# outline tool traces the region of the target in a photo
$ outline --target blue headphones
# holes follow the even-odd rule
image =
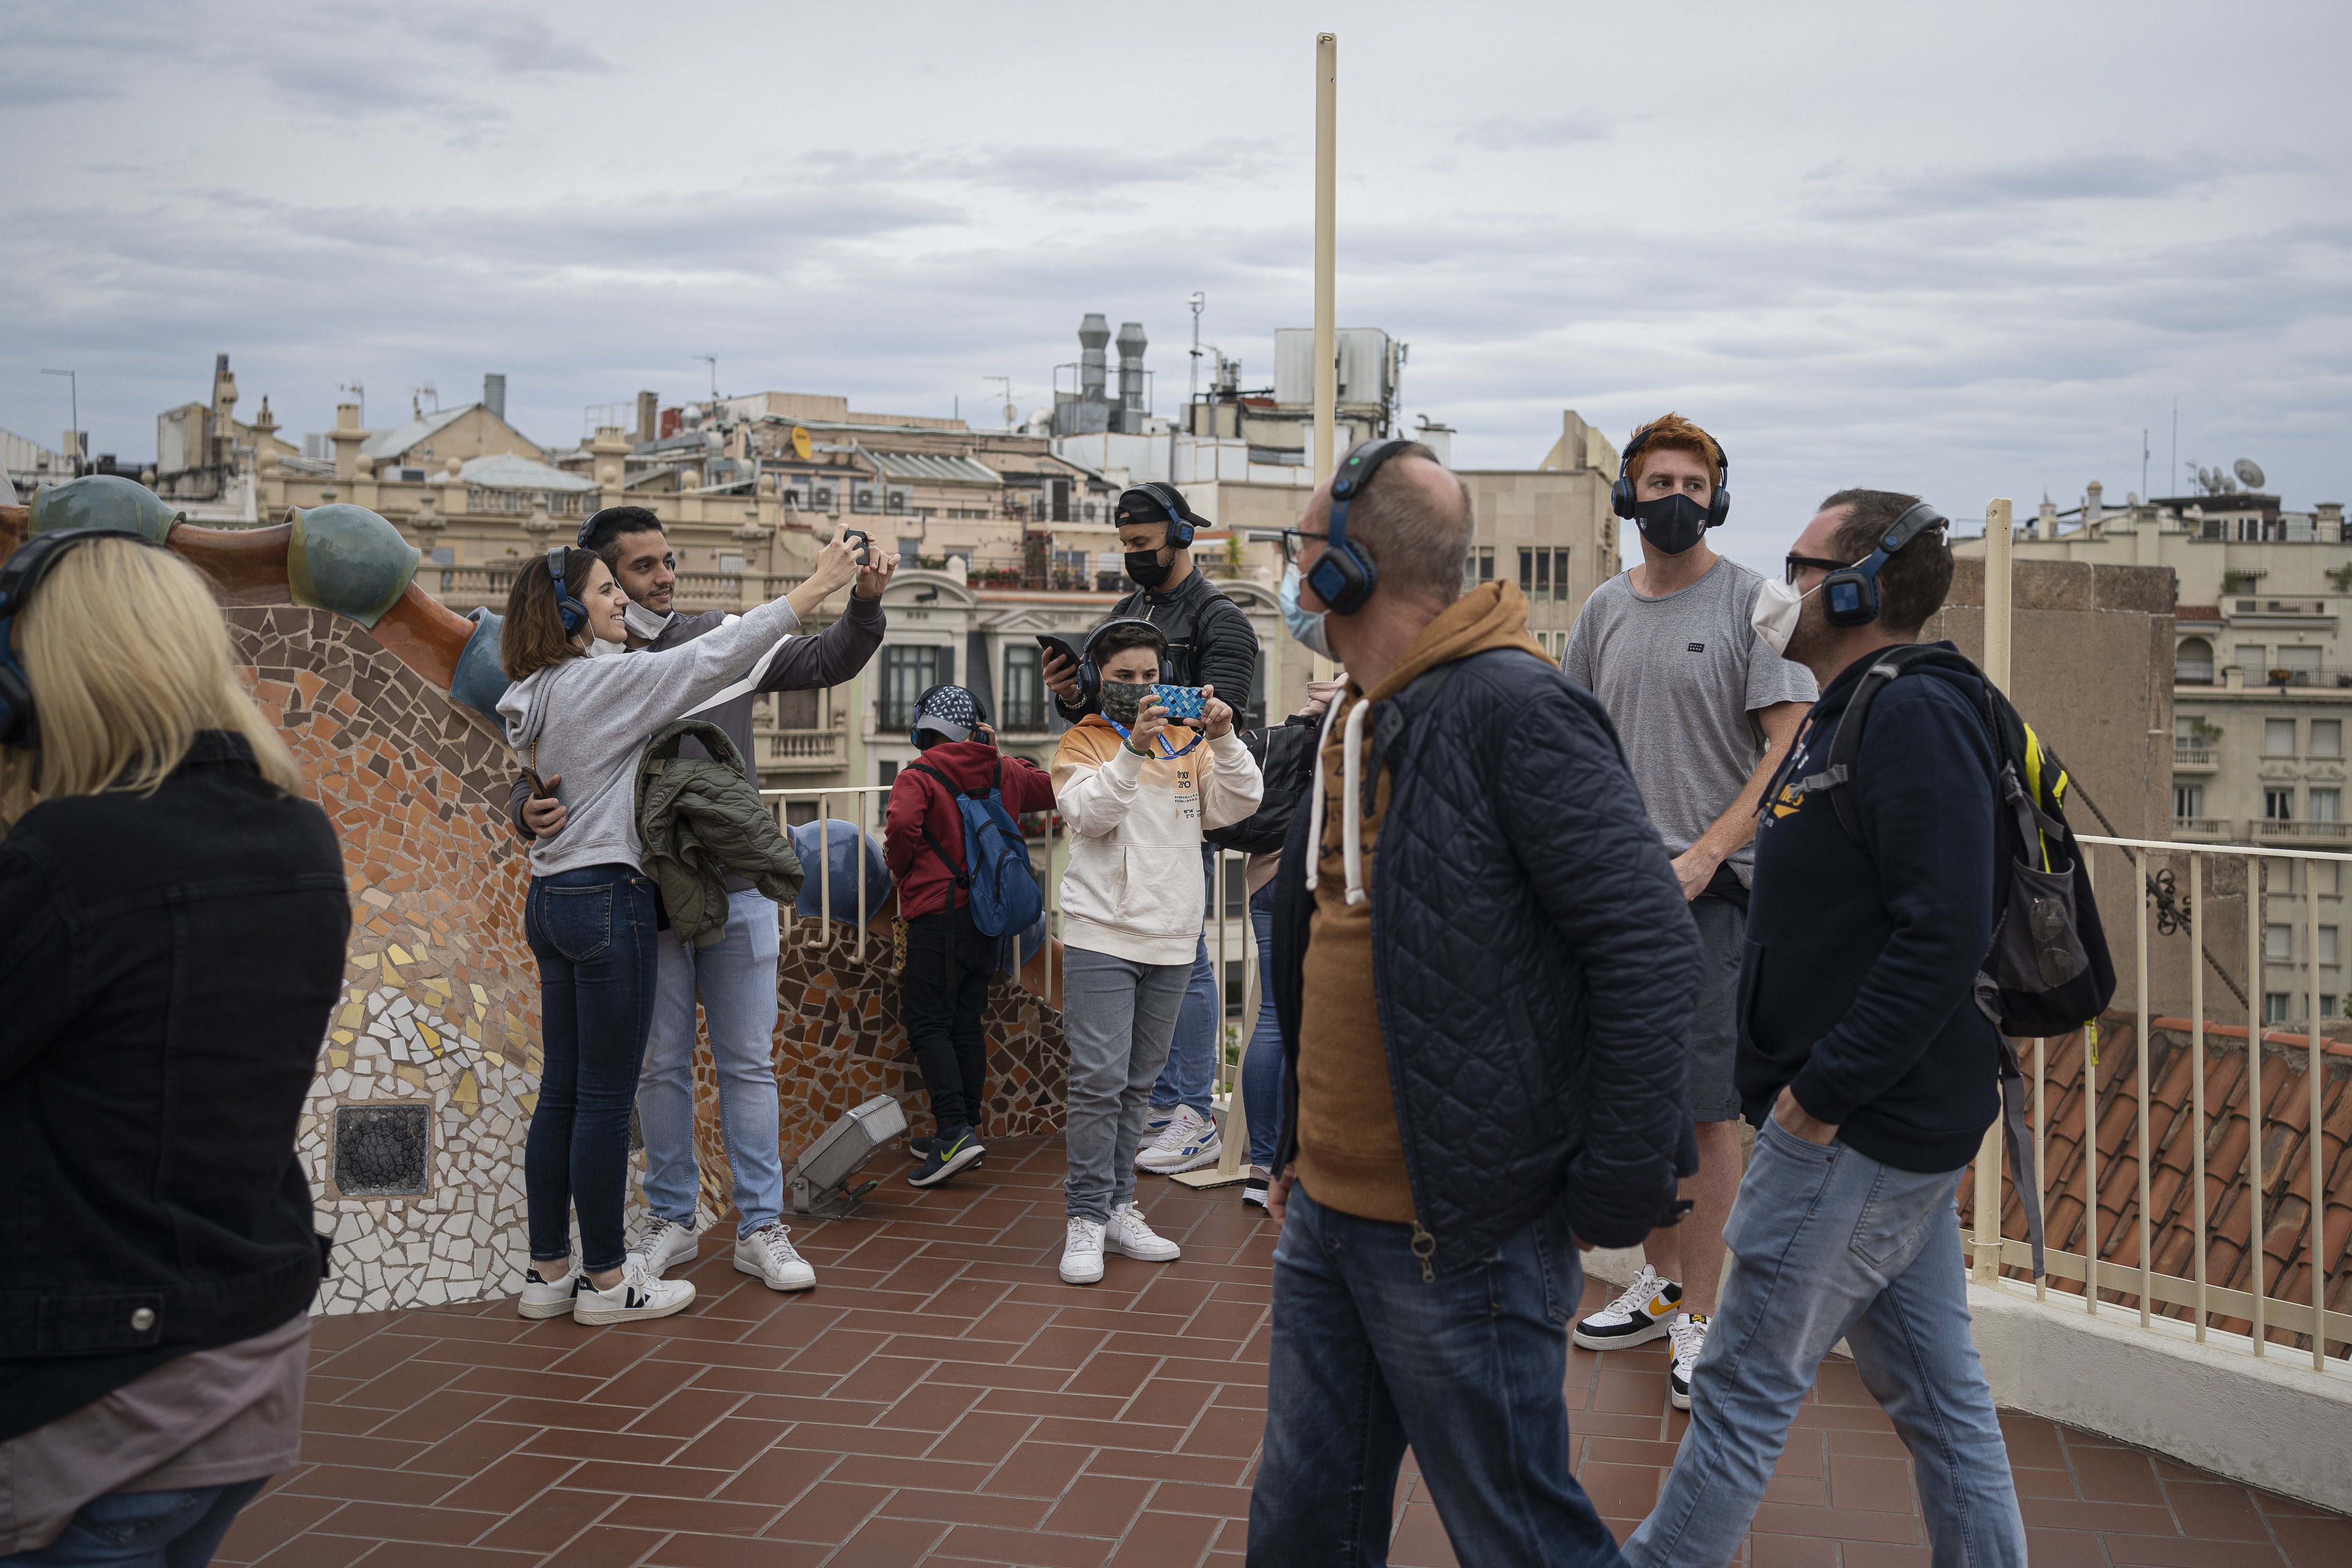
[[[1189,549],[1194,539],[1196,521],[1190,512],[1181,493],[1171,485],[1162,482],[1150,481],[1130,486],[1121,492],[1120,503],[1132,495],[1143,495],[1168,513],[1166,542],[1168,547]],[[1150,521],[1138,519],[1139,523]],[[1118,513],[1115,506],[1114,518]]]
[[[566,580],[566,562],[572,548],[555,544],[549,549],[547,560],[563,629],[567,636],[576,636],[588,620],[588,614],[584,605],[570,593]]]
[[[1827,621],[1837,626],[1858,626],[1875,621],[1882,608],[1877,575],[1886,561],[1923,532],[1949,526],[1946,517],[1930,505],[1922,501],[1909,508],[1892,524],[1874,551],[1863,561],[1828,574],[1821,585]]]
[[[1645,428],[1632,439],[1620,460],[1620,473],[1611,490],[1612,511],[1620,519],[1635,520],[1638,500],[1633,477],[1636,457],[1653,433]],[[1708,442],[1714,446],[1719,474],[1708,508],[1705,527],[1711,529],[1723,524],[1728,510],[1727,462],[1719,443],[1708,435]]]
[[[135,531],[107,527],[59,531],[36,535],[0,565],[0,745],[25,747],[37,744],[37,725],[29,679],[12,649],[13,625],[34,593],[62,558],[80,544],[98,539],[128,539],[158,550],[165,547]]]
[[[1413,444],[1404,438],[1389,438],[1358,445],[1341,461],[1331,487],[1328,525],[1322,553],[1305,579],[1332,615],[1350,616],[1361,608],[1378,584],[1377,569],[1371,558],[1346,539],[1346,515],[1353,500],[1360,496],[1381,464]]]

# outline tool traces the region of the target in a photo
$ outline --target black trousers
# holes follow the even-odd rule
[[[999,940],[978,931],[967,906],[918,916],[908,921],[907,956],[902,976],[901,1017],[939,1129],[982,1126],[985,1115],[985,1042],[983,1026],[989,984],[996,965]]]

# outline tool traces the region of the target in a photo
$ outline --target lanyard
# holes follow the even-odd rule
[[[1174,760],[1183,757],[1199,745],[1204,737],[1203,733],[1196,732],[1192,740],[1181,750],[1170,750],[1164,732],[1155,737],[1161,748],[1161,760]],[[1130,731],[1104,715],[1106,722],[1118,733],[1124,742],[1130,740]]]

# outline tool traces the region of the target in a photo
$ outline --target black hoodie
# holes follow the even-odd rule
[[[1998,1036],[1970,998],[1972,984],[1991,941],[1997,849],[1995,763],[1976,679],[1954,671],[1919,668],[1887,685],[1872,702],[1852,785],[1865,843],[1859,848],[1845,833],[1826,792],[1805,795],[1785,783],[1759,826],[1754,885],[1738,1004],[1741,1027],[1737,1079],[1748,1120],[1760,1126],[1784,1084],[1811,1115],[1840,1126],[1839,1140],[1881,1163],[1916,1173],[1956,1171],[1970,1160],[1998,1110]],[[1843,671],[1816,701],[1786,779],[1801,780],[1823,771],[1838,721],[1871,659],[1865,656]]]

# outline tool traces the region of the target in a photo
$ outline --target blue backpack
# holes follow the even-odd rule
[[[1023,836],[1001,800],[1002,762],[1000,758],[986,795],[963,792],[936,769],[916,763],[905,769],[933,778],[956,800],[961,821],[967,864],[959,868],[926,824],[922,833],[931,850],[950,870],[957,889],[966,892],[975,928],[983,935],[997,937],[1026,931],[1037,921],[1043,910],[1043,899]]]

